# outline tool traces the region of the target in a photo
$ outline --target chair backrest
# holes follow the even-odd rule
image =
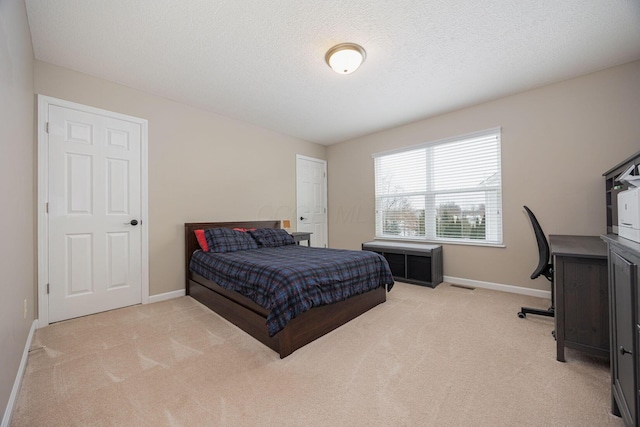
[[[537,267],[530,277],[534,279],[543,274],[547,279],[552,280],[551,275],[552,266],[549,262],[550,258],[550,251],[548,243],[544,233],[540,225],[532,211],[525,205],[524,208],[528,214],[533,227],[538,247],[539,257],[539,262]]]

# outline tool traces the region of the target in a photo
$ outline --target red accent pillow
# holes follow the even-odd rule
[[[204,252],[208,252],[209,248],[206,240],[204,230],[202,229],[198,229],[200,230],[194,230],[195,235],[198,242],[201,248]]]

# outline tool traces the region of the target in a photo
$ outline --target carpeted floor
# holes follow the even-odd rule
[[[556,362],[552,319],[533,316],[520,320],[516,315],[521,305],[546,307],[549,302],[536,298],[481,289],[467,290],[443,284],[434,289],[398,283],[388,295],[388,301],[282,360],[277,354],[188,297],[112,311],[59,323],[37,330],[11,426],[514,426],[623,426],[622,420],[610,414],[610,384],[607,362],[567,349],[567,363]]]

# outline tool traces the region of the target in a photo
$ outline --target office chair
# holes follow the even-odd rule
[[[539,258],[539,262],[537,267],[531,276],[532,280],[542,275],[550,281],[551,285],[551,306],[546,310],[524,307],[517,314],[519,318],[525,318],[527,314],[533,314],[551,317],[554,317],[555,312],[554,301],[554,292],[553,265],[550,261],[550,251],[548,243],[544,233],[535,216],[527,206],[523,206],[528,214],[533,227],[538,247]]]

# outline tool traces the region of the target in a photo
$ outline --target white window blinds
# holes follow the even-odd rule
[[[501,183],[500,128],[412,147],[405,150],[374,155],[375,169],[376,237],[387,238],[482,244],[502,245]]]

